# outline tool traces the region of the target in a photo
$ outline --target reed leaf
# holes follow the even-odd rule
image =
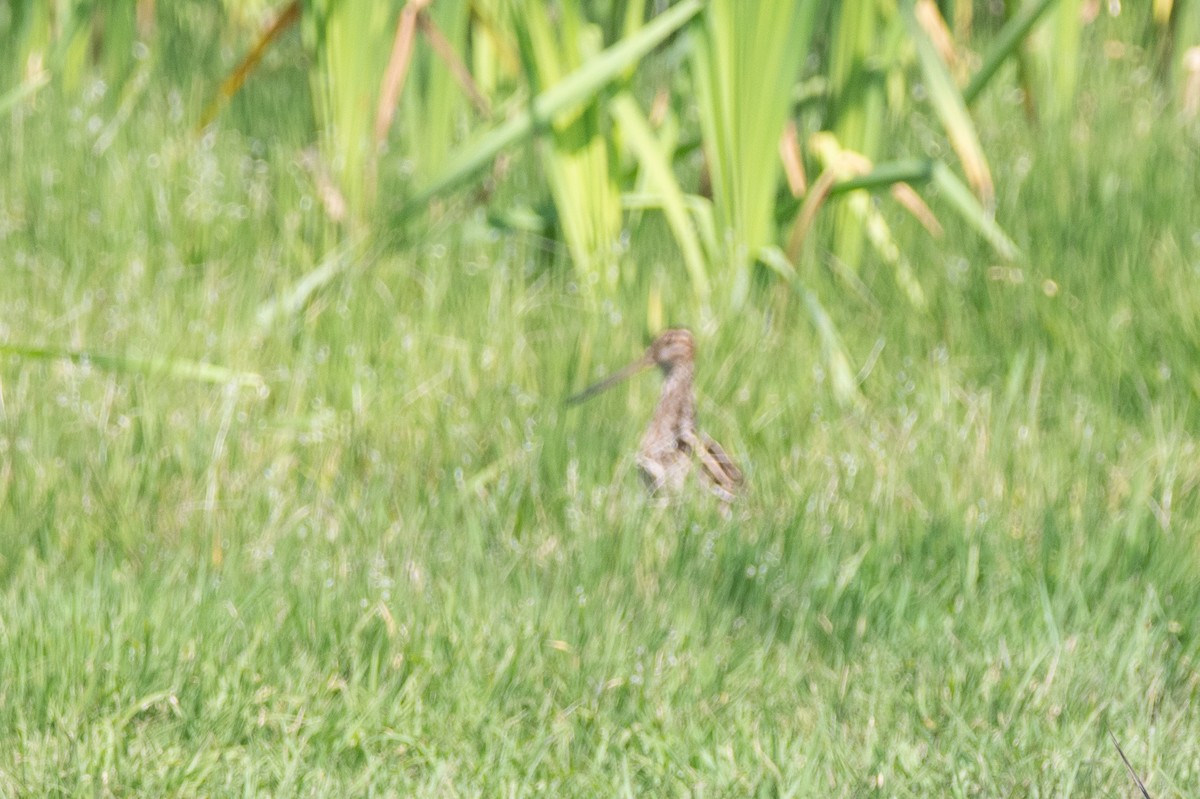
[[[1009,260],[1019,257],[1020,251],[1003,229],[979,202],[953,171],[943,162],[930,159],[902,159],[876,165],[866,173],[833,181],[824,191],[827,199],[860,190],[876,191],[893,188],[900,185],[934,185],[954,211],[989,243],[1000,257]],[[789,217],[796,217],[803,209],[803,203],[796,202],[783,210]],[[814,183],[812,191],[817,191],[819,187]]]
[[[514,115],[482,135],[474,141],[455,150],[447,160],[447,168],[406,201],[399,209],[400,220],[409,219],[424,211],[430,200],[460,187],[488,169],[495,157],[505,149],[528,137],[537,126],[547,124],[555,115],[587,104],[605,87],[619,78],[622,73],[695,17],[704,6],[704,0],[683,0],[652,19],[642,29],[607,48],[567,75],[532,98],[527,109]]]
[[[839,5],[833,15],[833,29],[828,66],[831,122],[826,126],[841,147],[863,155],[872,160],[878,158],[886,112],[884,61],[879,57],[881,29],[887,25],[882,10],[873,2],[847,2]],[[852,271],[857,271],[862,258],[865,235],[863,219],[843,202],[831,205],[833,216],[832,255]],[[791,247],[795,246],[800,227],[793,228]],[[808,205],[811,212],[816,213],[816,199]]]
[[[428,4],[428,0],[419,2],[408,2],[400,13],[387,66],[384,72],[375,120],[374,136],[376,147],[383,146],[391,127],[400,95],[403,90],[413,58],[419,16]]]
[[[306,44],[314,59],[310,78],[322,152],[351,208],[353,218],[358,218],[373,204],[375,192],[373,128],[381,77],[385,74],[395,14],[391,4],[365,0],[302,0],[301,27]]]
[[[1019,51],[1020,46],[1040,19],[1059,0],[1036,0],[1027,4],[1016,14],[1007,21],[983,57],[981,65],[962,92],[963,101],[970,106],[988,85],[1003,63]]]
[[[749,268],[761,248],[775,243],[775,194],[780,171],[777,145],[791,108],[792,91],[809,45],[817,3],[811,0],[711,0],[691,31],[694,44],[692,66],[698,112],[719,229],[732,268],[733,306],[743,304],[749,285]]]
[[[816,213],[836,181],[868,173],[872,166],[869,160],[860,154],[843,149],[831,133],[819,133],[810,138],[811,148],[825,168],[804,200],[793,227],[788,245],[787,256],[794,261],[799,257],[800,244]],[[850,191],[841,204],[842,213],[854,216],[865,237],[886,264],[892,267],[897,283],[913,305],[919,309],[925,306],[924,293],[908,260],[900,250],[882,213],[871,200],[870,193],[861,188]]]
[[[301,9],[300,0],[292,0],[259,35],[253,46],[221,84],[215,97],[210,100],[202,113],[197,127],[202,130],[213,122],[224,105],[229,102],[253,72],[272,43],[286,30],[299,21]]]
[[[1006,260],[1012,260],[1020,256],[1020,250],[996,222],[992,214],[984,208],[957,175],[944,163],[938,161],[933,163],[930,178],[933,185],[937,187],[950,206],[991,245],[998,255]]]
[[[915,48],[924,78],[930,102],[942,124],[972,187],[986,208],[994,204],[994,187],[989,167],[976,130],[965,103],[946,66],[917,20],[911,1],[903,5],[902,14]]]
[[[1052,118],[1057,121],[1065,120],[1072,109],[1081,65],[1081,41],[1083,21],[1082,0],[1058,0],[1053,23],[1053,39],[1042,48],[1042,60],[1049,72],[1047,86],[1050,96],[1049,106]]]
[[[701,301],[707,301],[711,292],[706,260],[703,254],[696,228],[687,210],[683,193],[673,172],[667,155],[661,148],[641,110],[628,92],[622,92],[611,100],[610,110],[620,126],[627,144],[637,159],[648,190],[660,198],[663,213],[681,251],[693,288]]]
[[[402,153],[414,163],[414,175],[423,180],[440,172],[444,167],[470,107],[466,98],[471,97],[480,118],[489,119],[490,107],[471,82],[462,61],[468,35],[470,8],[469,0],[438,0],[419,15],[420,40],[414,56],[408,85],[400,99],[398,131]]]
[[[838,403],[845,406],[858,404],[861,399],[855,374],[851,369],[846,351],[836,327],[816,295],[803,284],[793,264],[779,247],[768,246],[760,249],[757,254],[758,259],[785,281],[802,300],[820,343],[822,360],[829,375],[833,394]]]
[[[610,291],[617,284],[616,247],[621,225],[619,191],[610,164],[609,139],[605,134],[603,113],[597,98],[578,107],[555,115],[548,126],[548,146],[543,163],[563,234],[576,267],[586,274],[600,274]],[[578,5],[567,3],[558,8],[557,26],[552,23],[545,6],[536,3],[524,6],[515,26],[526,75],[535,94],[561,80],[564,76],[586,64],[595,51],[599,50],[600,29],[583,18]]]

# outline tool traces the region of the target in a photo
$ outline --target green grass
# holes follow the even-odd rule
[[[254,118],[252,92],[213,133],[197,138],[187,128],[204,99],[156,82],[102,158],[91,147],[117,103],[79,101],[44,89],[33,111],[8,116],[0,142],[0,341],[214,363],[263,375],[270,394],[74,363],[3,357],[0,379],[0,796],[370,796],[1132,796],[1132,783],[1105,734],[1111,728],[1156,798],[1191,795],[1200,779],[1200,494],[1200,235],[1194,202],[1200,169],[1196,132],[1168,122],[1140,125],[1154,94],[1120,63],[1087,71],[1076,126],[1059,137],[1028,129],[1000,91],[979,108],[1004,223],[1029,257],[1002,270],[968,230],[935,243],[898,216],[895,222],[931,303],[914,313],[884,270],[864,269],[865,295],[808,264],[811,279],[860,364],[881,344],[855,411],[833,404],[805,313],[784,287],[763,286],[738,316],[697,317],[678,269],[662,270],[667,323],[691,325],[700,337],[699,384],[704,425],[744,463],[750,490],[728,521],[705,499],[662,510],[644,499],[629,457],[658,388],[650,376],[574,410],[562,398],[645,346],[646,278],[604,304],[574,286],[562,253],[531,237],[497,236],[462,206],[367,253],[298,315],[260,331],[255,312],[321,260],[328,233],[295,156],[305,122],[274,97],[272,117]],[[676,257],[668,238],[645,237],[627,257],[650,274]]]

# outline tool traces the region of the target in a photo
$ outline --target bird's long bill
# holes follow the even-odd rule
[[[576,404],[584,401],[631,377],[652,366],[654,362],[650,356],[644,356],[581,392],[567,399],[568,404]]]

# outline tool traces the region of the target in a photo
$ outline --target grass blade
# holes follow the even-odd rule
[[[260,305],[256,313],[256,320],[260,329],[267,329],[280,317],[292,317],[307,304],[311,296],[345,270],[362,255],[364,248],[364,239],[360,238],[345,242],[328,253],[322,262],[280,295]]]
[[[163,375],[173,378],[204,383],[244,387],[262,390],[266,388],[266,383],[258,373],[240,371],[206,362],[175,358],[143,358],[135,356],[116,355],[82,350],[14,344],[0,344],[0,353],[16,356],[26,360],[67,361],[77,364],[90,364],[108,371],[152,375]]]
[[[0,114],[33,94],[49,83],[49,74],[45,72],[40,72],[36,79],[23,82],[0,96]]]
[[[1133,779],[1144,799],[1152,799],[1143,782],[1133,768],[1114,735],[1110,730],[1109,732],[1110,738],[1116,748],[1121,759],[1125,765],[1130,775]]]

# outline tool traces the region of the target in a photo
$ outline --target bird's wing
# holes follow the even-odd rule
[[[703,471],[722,498],[732,499],[734,492],[744,483],[744,475],[718,443],[706,434],[688,430],[682,434],[682,440],[699,458]]]

